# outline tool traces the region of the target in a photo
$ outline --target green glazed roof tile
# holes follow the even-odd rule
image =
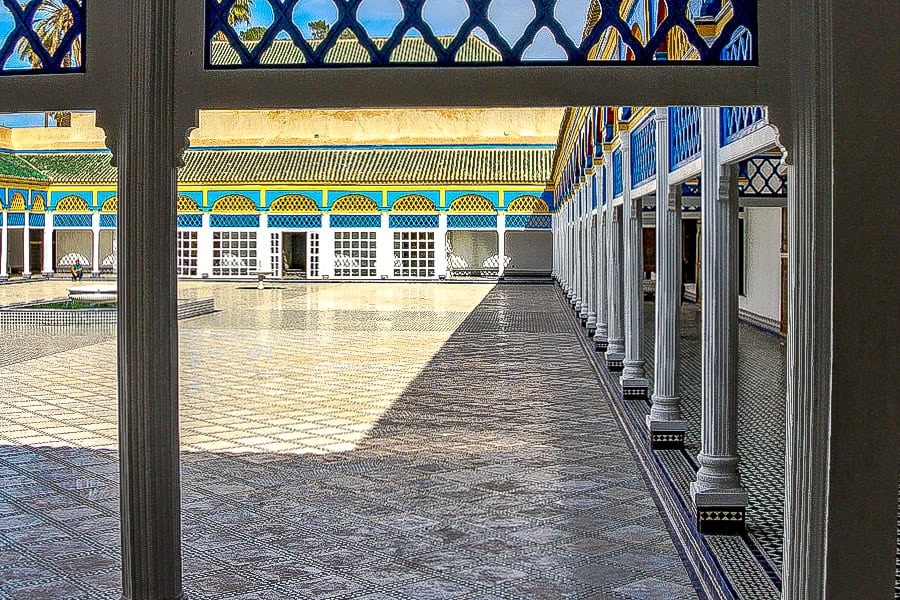
[[[0,153],[0,177],[4,177],[33,180],[45,181],[49,178],[26,161],[19,157],[12,154],[4,153]]]

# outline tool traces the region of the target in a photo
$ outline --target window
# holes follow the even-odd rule
[[[320,273],[319,268],[320,246],[319,233],[315,232],[311,232],[308,237],[309,241],[308,262],[308,271],[309,277],[318,277]]]
[[[377,277],[376,254],[376,231],[336,231],[335,236],[335,267],[334,271],[336,277]]]
[[[435,243],[434,232],[428,231],[394,232],[394,259],[393,276],[398,277],[435,277]]]
[[[198,276],[198,232],[190,230],[177,230],[177,275],[184,276]]]
[[[271,233],[271,246],[270,265],[271,263],[270,271],[273,277],[278,278],[282,276],[281,269],[282,265],[281,242],[281,232],[277,233]]]
[[[248,276],[257,273],[257,247],[256,232],[240,231],[213,231],[213,276]]]

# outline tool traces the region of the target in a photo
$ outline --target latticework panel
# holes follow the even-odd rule
[[[87,203],[83,198],[76,196],[66,196],[57,203],[55,207],[55,212],[60,213],[78,213],[89,212],[90,209]]]
[[[786,179],[778,170],[781,160],[779,156],[758,156],[740,163],[739,168],[740,195],[744,197],[787,197],[787,184]]]
[[[46,208],[46,202],[44,196],[40,194],[36,194],[33,199],[31,211],[34,213],[41,213],[45,212]]]
[[[613,151],[612,157],[613,169],[613,194],[615,198],[623,193],[623,160],[621,148],[618,148]]]
[[[9,209],[11,211],[24,211],[26,207],[25,204],[25,199],[22,193],[15,192],[10,200]]]
[[[432,215],[424,214],[398,215],[392,214],[389,217],[389,227],[397,229],[436,229],[439,225],[439,216],[436,214]]]
[[[259,227],[259,215],[239,214],[214,214],[210,216],[210,226],[214,228],[255,228]]]
[[[357,214],[374,213],[380,212],[378,205],[372,198],[358,194],[350,194],[338,198],[333,204],[331,208],[331,213]]]
[[[409,195],[402,197],[395,201],[392,206],[391,210],[398,213],[416,214],[431,213],[437,212],[437,208],[432,200],[422,195]]]
[[[448,229],[495,229],[497,226],[497,215],[477,214],[450,214],[448,217]]]
[[[91,228],[91,214],[53,214],[53,226],[56,228]]]
[[[765,108],[760,106],[750,106],[746,107],[720,107],[720,143],[724,146],[754,131],[765,124],[766,118]]]
[[[453,213],[480,214],[492,214],[496,212],[494,206],[488,198],[474,194],[469,194],[460,197],[453,201],[449,207],[448,212]]]
[[[207,0],[206,5],[206,68],[248,68],[278,65],[311,68],[414,65],[457,66],[500,63],[505,66],[532,64],[583,64],[626,61],[639,65],[664,60],[680,62],[696,57],[697,64],[752,64],[757,30],[757,0],[731,0],[725,8],[720,1],[661,0],[634,12],[632,0],[461,0],[450,1],[402,0],[378,3],[359,0],[323,0],[315,5],[324,17],[316,28],[306,20],[307,11],[297,10],[302,0],[259,0],[248,5],[234,0]],[[254,22],[264,23],[251,39],[243,40],[237,29]],[[735,36],[742,29],[747,31],[747,41],[735,42]],[[675,53],[665,51],[670,40]],[[265,17],[253,19],[254,11]]]
[[[202,214],[179,214],[177,217],[177,226],[180,228],[198,228],[202,227]]]
[[[289,214],[312,214],[320,212],[319,208],[313,199],[303,195],[288,195],[280,197],[273,201],[269,208],[270,213]]]
[[[362,214],[333,214],[329,216],[331,228],[379,228],[381,224],[381,219],[380,215]]]
[[[100,214],[100,228],[117,228],[117,214],[110,214]]]
[[[508,229],[550,229],[552,224],[552,219],[549,214],[545,215],[538,214],[534,215],[524,214],[507,214],[505,217],[505,224]]]
[[[253,213],[257,212],[257,207],[253,200],[248,197],[240,195],[227,195],[217,200],[212,207],[212,213],[233,214],[238,214]]]
[[[46,222],[45,217],[47,216],[43,213],[32,213],[29,218],[29,225],[32,227],[44,227]]]
[[[101,208],[101,213],[118,213],[118,196],[112,196],[104,202]]]
[[[25,213],[7,213],[7,225],[11,227],[20,227],[24,226],[25,222]]]
[[[507,208],[507,213],[530,214],[549,214],[549,208],[545,201],[539,197],[531,195],[519,197],[512,201]]]
[[[183,195],[179,195],[177,199],[177,212],[186,214],[195,213],[200,213],[201,210],[197,202],[191,197]]]
[[[668,109],[669,129],[669,170],[673,171],[699,156],[701,151],[701,110],[699,106],[673,106]]]
[[[276,214],[270,214],[267,218],[267,223],[269,228],[294,229],[320,228],[322,225],[322,214],[290,214],[286,215]]]
[[[644,121],[632,134],[631,157],[631,180],[634,187],[646,182],[656,175],[656,125],[655,120],[652,116]]]
[[[30,72],[47,74],[83,71],[83,49],[85,22],[85,10],[82,0],[4,0],[0,5],[0,38],[3,42],[0,46],[0,73],[13,73]]]

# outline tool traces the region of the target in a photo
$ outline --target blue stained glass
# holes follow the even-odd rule
[[[0,0],[0,66],[0,74],[42,73],[49,74],[84,71],[83,49],[84,45],[85,15],[84,3],[80,0],[26,0]]]

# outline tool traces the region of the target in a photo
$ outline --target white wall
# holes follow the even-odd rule
[[[507,267],[507,271],[523,270],[528,271],[545,271],[549,273],[552,268],[552,233],[548,231],[507,231],[505,236],[506,242],[505,254],[512,259]]]
[[[745,295],[740,297],[739,305],[741,310],[751,313],[775,324],[780,323],[781,313],[781,265],[780,254],[782,217],[780,208],[745,208],[743,216],[745,223],[746,247],[745,246],[746,274]]]

